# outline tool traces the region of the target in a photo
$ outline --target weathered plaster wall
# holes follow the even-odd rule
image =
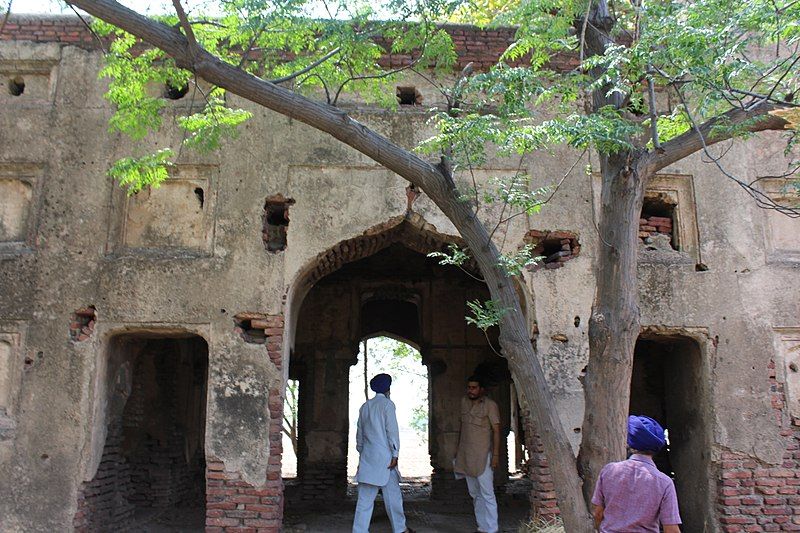
[[[7,341],[4,387],[5,410],[0,412],[0,523],[8,530],[53,531],[72,523],[80,484],[92,478],[102,449],[104,367],[108,343],[119,332],[190,333],[201,335],[209,346],[208,419],[205,448],[219,480],[237,480],[255,487],[263,486],[276,456],[270,446],[270,409],[287,371],[291,341],[284,344],[283,366],[260,345],[245,343],[234,327],[234,314],[245,312],[287,316],[289,341],[303,293],[292,291],[318,254],[406,211],[405,183],[354,151],[305,126],[230,97],[255,114],[238,137],[215,155],[201,157],[184,150],[178,165],[192,179],[204,178],[204,208],[198,208],[192,187],[184,188],[177,204],[195,210],[203,227],[201,240],[143,232],[126,241],[126,198],[104,173],[115,159],[135,152],[179,144],[180,133],[170,126],[171,107],[186,105],[180,101],[168,104],[163,135],[136,144],[106,129],[111,110],[102,97],[104,82],[96,77],[102,61],[99,53],[55,44],[13,41],[0,44],[0,71],[5,75],[22,65],[37,72],[30,94],[14,97],[0,89],[0,179],[26,179],[32,195],[21,231],[0,245],[0,332]],[[774,327],[799,327],[800,295],[797,280],[800,264],[790,256],[771,253],[766,215],[740,189],[698,155],[673,166],[668,172],[690,177],[695,197],[699,256],[670,264],[648,263],[640,267],[642,324],[701,330],[707,339],[702,351],[709,369],[715,462],[723,453],[738,452],[769,465],[780,462],[787,444],[772,411],[768,366],[776,356]],[[526,273],[530,317],[538,326],[537,343],[557,397],[564,426],[577,446],[583,406],[579,376],[586,361],[588,320],[594,289],[592,271],[598,245],[592,183],[580,162],[568,176],[552,203],[534,218],[519,217],[497,240],[508,250],[520,245],[528,229],[566,229],[578,234],[582,253],[562,268]],[[735,145],[724,164],[746,179],[779,174],[780,148],[774,135]],[[420,109],[387,112],[354,108],[356,118],[410,147],[429,135]],[[260,230],[265,198],[278,193],[292,199],[287,250],[273,255],[265,251]],[[560,148],[553,154],[537,154],[523,162],[540,186],[557,181],[578,155]],[[74,310],[92,305],[97,308],[97,322],[89,339],[78,343],[68,333]],[[440,233],[453,234],[453,227],[423,195],[413,208]],[[515,169],[518,162],[491,158],[488,169]],[[140,245],[159,241],[157,249]]]

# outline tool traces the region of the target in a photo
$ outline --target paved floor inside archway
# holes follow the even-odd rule
[[[471,501],[465,498],[461,503],[430,500],[428,486],[420,483],[403,483],[401,487],[404,493],[404,505],[408,526],[420,533],[470,533],[476,530]],[[350,485],[348,499],[333,505],[287,502],[284,519],[284,533],[351,533],[355,503],[355,486]],[[527,494],[529,487],[527,480],[517,479],[510,483],[505,494],[498,494],[500,531],[504,533],[517,533],[520,524],[527,519],[530,507]],[[376,502],[370,529],[370,533],[391,533],[391,527],[380,497]]]

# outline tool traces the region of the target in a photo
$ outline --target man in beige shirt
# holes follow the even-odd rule
[[[500,449],[500,421],[498,404],[485,395],[485,385],[480,376],[470,376],[467,383],[467,396],[461,400],[460,434],[458,449],[454,463],[454,471],[457,478],[465,477],[469,492],[473,500],[476,519],[479,533],[496,533],[498,529],[497,505],[493,485],[493,470],[498,466]]]

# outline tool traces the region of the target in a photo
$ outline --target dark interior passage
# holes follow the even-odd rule
[[[705,368],[703,364],[701,351],[696,341],[686,336],[641,336],[636,344],[631,385],[630,414],[648,415],[658,421],[668,432],[668,445],[654,459],[658,467],[673,478],[676,486],[684,531],[701,531],[712,526],[707,511],[714,508],[709,499],[712,492],[710,488],[710,433]]]
[[[110,346],[106,370],[107,387],[106,404],[107,435],[100,465],[93,480],[85,484],[75,525],[82,525],[90,530],[109,530],[152,519],[162,513],[181,510],[196,513],[202,523],[205,513],[205,466],[204,447],[208,350],[206,342],[201,337],[167,338],[151,338],[126,335],[113,339]]]

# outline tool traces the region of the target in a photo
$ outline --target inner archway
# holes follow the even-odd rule
[[[350,367],[349,391],[350,401],[349,415],[351,421],[348,442],[348,478],[353,484],[358,464],[358,454],[355,443],[356,422],[360,407],[366,399],[374,396],[368,387],[368,380],[377,373],[387,373],[393,376],[391,396],[395,401],[400,434],[402,462],[400,468],[405,483],[410,483],[424,491],[429,485],[432,470],[428,448],[429,426],[429,379],[427,368],[423,365],[421,352],[412,345],[388,336],[379,335],[363,340],[360,345],[357,363]]]

